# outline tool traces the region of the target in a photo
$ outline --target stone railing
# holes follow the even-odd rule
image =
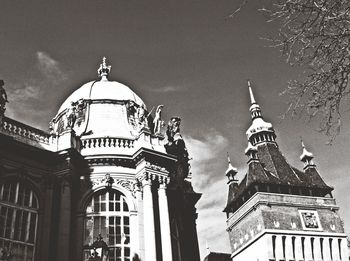
[[[8,135],[17,137],[19,136],[25,140],[27,140],[48,145],[50,144],[50,134],[46,133],[46,132],[27,125],[9,118],[5,117],[3,117],[1,124],[0,132],[2,132]]]
[[[96,138],[84,139],[82,141],[82,146],[84,149],[87,148],[95,148],[114,147],[129,148],[133,148],[134,146],[134,140],[118,138],[104,137],[100,138]]]

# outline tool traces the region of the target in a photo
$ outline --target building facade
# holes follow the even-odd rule
[[[163,120],[161,116],[163,105],[159,105],[155,111],[149,111],[140,97],[125,85],[108,79],[111,67],[106,65],[105,58],[98,71],[98,78],[81,86],[66,99],[49,125],[50,133],[43,131],[6,117],[5,108],[8,96],[1,85],[0,145],[0,260],[71,261],[104,260],[187,261],[199,261],[199,255],[196,222],[197,215],[195,205],[201,195],[193,190],[189,170],[188,155],[185,144],[180,133],[180,118],[174,117],[169,121],[166,131],[166,137],[162,134]]]
[[[230,164],[226,172],[229,182],[229,190],[227,204],[225,210],[227,217],[227,227],[232,251],[231,260],[236,261],[257,260],[261,261],[284,260],[311,260],[338,261],[348,260],[347,238],[344,232],[343,224],[338,212],[339,208],[332,196],[332,188],[325,183],[319,174],[313,161],[313,156],[302,143],[303,152],[300,158],[304,165],[303,172],[290,165],[280,151],[276,139],[276,135],[272,125],[264,120],[260,108],[255,99],[249,82],[251,105],[250,110],[252,123],[247,132],[248,146],[245,152],[248,158],[248,170],[243,179],[239,182],[235,179],[238,170]]]

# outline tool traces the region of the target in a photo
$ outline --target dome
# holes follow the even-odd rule
[[[58,111],[58,115],[59,114],[64,111],[70,107],[72,102],[76,102],[81,99],[88,100],[105,100],[122,101],[126,101],[130,100],[133,101],[140,106],[143,106],[145,109],[145,105],[141,98],[127,86],[123,84],[116,81],[110,81],[105,79],[98,81],[91,81],[83,85],[78,89],[71,94],[63,103]]]
[[[59,135],[67,130],[71,129],[75,131],[76,135],[88,138],[99,138],[110,137],[134,140],[138,135],[141,129],[148,126],[148,118],[149,114],[144,103],[140,97],[127,86],[116,81],[110,81],[107,77],[112,67],[105,64],[105,57],[98,71],[99,79],[95,81],[91,81],[83,85],[71,94],[62,104],[56,116],[51,123],[51,131]]]

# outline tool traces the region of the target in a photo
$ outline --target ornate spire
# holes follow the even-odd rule
[[[107,67],[106,62],[106,57],[103,57],[102,61],[102,65],[101,63],[100,66],[98,70],[97,71],[100,78],[101,76],[101,80],[107,80],[107,77],[111,70],[111,66],[109,64]]]
[[[233,182],[237,182],[237,179],[236,181],[235,177],[238,172],[237,168],[236,168],[232,166],[230,158],[228,153],[227,151],[228,165],[228,169],[226,171],[226,175],[228,179],[228,183],[226,184],[229,184]]]
[[[261,110],[259,105],[257,103],[254,96],[251,85],[250,80],[247,81],[250,96],[251,104],[250,110],[252,119],[254,120],[256,118],[262,118]]]
[[[313,162],[313,158],[314,158],[313,154],[306,149],[303,141],[301,137],[302,153],[300,157],[300,159],[304,164],[304,169],[308,168],[309,167],[315,167],[315,164]]]
[[[259,143],[266,142],[275,142],[275,138],[276,136],[274,132],[274,130],[271,123],[265,122],[262,116],[261,110],[259,105],[257,103],[254,96],[251,85],[251,83],[248,79],[247,85],[248,83],[248,88],[250,96],[251,104],[249,111],[250,110],[252,121],[252,123],[250,127],[246,132],[248,139],[251,143],[254,146]]]

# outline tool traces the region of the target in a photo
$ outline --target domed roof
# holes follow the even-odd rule
[[[105,100],[124,101],[131,100],[140,106],[146,108],[144,103],[140,97],[127,86],[123,84],[116,81],[110,81],[106,78],[104,78],[99,81],[92,81],[85,84],[71,94],[63,103],[58,111],[58,115],[59,114],[70,107],[72,102],[76,102],[81,99],[88,100]]]
[[[51,123],[53,132],[60,134],[68,129],[73,129],[78,136],[83,135],[90,137],[88,138],[113,137],[128,139],[135,139],[148,120],[148,113],[145,105],[141,98],[127,86],[121,83],[114,81],[109,81],[107,77],[111,69],[111,65],[107,67],[105,57],[98,70],[99,78],[98,80],[88,82],[72,93],[64,102],[61,106],[56,116]]]

